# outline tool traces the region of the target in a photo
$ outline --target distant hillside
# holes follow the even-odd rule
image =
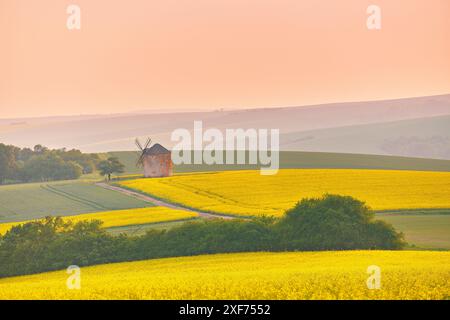
[[[151,136],[154,140],[171,148],[170,133],[177,128],[183,128],[192,129],[194,120],[203,120],[205,127],[213,127],[222,130],[229,128],[279,128],[283,134],[293,134],[294,139],[299,132],[397,121],[450,115],[450,95],[381,101],[344,103],[299,107],[275,108],[229,111],[150,114],[127,114],[61,117],[30,119],[6,119],[0,120],[0,142],[22,146],[32,146],[39,143],[51,148],[74,147],[86,152],[104,152],[114,150],[135,150],[133,138]],[[301,148],[305,145],[291,144],[292,148]],[[333,151],[345,152],[350,149],[342,150],[333,149]],[[331,149],[322,149],[318,147],[321,151],[332,151]],[[366,152],[363,150],[351,150],[355,152]],[[352,145],[352,141],[347,141],[347,145]],[[370,153],[375,148],[369,148]]]
[[[285,150],[320,151],[373,154],[390,155],[444,159],[450,159],[450,116],[435,117],[392,122],[343,127],[306,131],[284,134],[281,138],[282,143],[281,148]]]
[[[324,153],[316,152],[296,152],[282,151],[280,154],[280,168],[327,168],[350,169],[381,169],[404,170],[437,171],[450,171],[450,160],[440,160],[416,158],[355,154]],[[197,172],[250,169],[257,169],[260,167],[252,165],[180,165],[175,167],[174,171],[179,173],[186,172]],[[125,174],[133,174],[142,173],[142,169],[136,167],[136,161],[139,153],[132,151],[124,151],[120,152],[111,152],[107,155],[118,157],[121,162],[125,164]]]

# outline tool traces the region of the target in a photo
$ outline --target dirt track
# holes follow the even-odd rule
[[[127,189],[112,185],[103,182],[101,183],[96,183],[97,186],[122,193],[126,195],[131,196],[150,203],[154,204],[154,205],[192,212],[198,213],[201,217],[208,219],[213,219],[217,218],[226,219],[234,219],[234,217],[230,216],[215,214],[194,210],[187,208],[174,204],[168,203],[158,199],[152,197],[148,195],[146,195]]]

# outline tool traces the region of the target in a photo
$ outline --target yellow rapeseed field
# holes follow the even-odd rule
[[[155,179],[143,179],[123,181],[120,185],[142,191],[157,197],[176,203],[201,210],[219,213],[238,215],[282,215],[286,209],[291,208],[299,200],[306,197],[318,197],[326,193],[330,193],[353,196],[364,201],[375,210],[408,209],[427,209],[450,208],[450,172],[433,172],[377,170],[329,169],[284,169],[272,176],[262,176],[259,171],[237,171],[184,175]]]
[[[76,223],[82,221],[100,220],[103,221],[102,227],[107,228],[125,226],[146,224],[173,221],[189,219],[198,217],[197,213],[163,207],[148,207],[146,208],[141,208],[122,210],[118,210],[102,212],[83,214],[80,215],[63,217],[64,220]],[[17,222],[0,224],[0,234],[4,234],[11,228],[16,225],[22,224],[29,221]]]
[[[260,253],[227,254],[203,256],[161,259],[86,267],[81,269],[81,290],[68,289],[66,283],[69,275],[64,271],[53,272],[28,276],[0,279],[0,299],[444,299],[450,297],[450,252],[410,251],[344,251],[340,252]],[[380,267],[380,289],[368,289],[367,284],[368,277],[367,268],[372,265]]]

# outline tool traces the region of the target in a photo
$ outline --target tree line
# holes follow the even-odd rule
[[[393,250],[402,249],[405,245],[403,234],[399,233],[389,224],[374,219],[374,213],[363,203],[353,198],[336,195],[327,195],[321,198],[302,200],[281,218],[257,218],[253,220],[216,220],[189,222],[168,230],[152,230],[141,236],[113,235],[102,229],[100,221],[80,222],[76,224],[65,222],[60,218],[49,217],[42,221],[28,223],[14,227],[0,238],[0,277],[37,273],[47,271],[64,269],[71,265],[85,266],[106,263],[205,254],[266,251],[369,250]]]
[[[112,173],[122,173],[124,169],[124,165],[120,163],[118,159],[113,157],[104,160],[97,154],[86,154],[76,149],[66,150],[65,148],[59,149],[50,149],[41,145],[36,145],[33,149],[27,148],[21,148],[14,146],[0,143],[0,185],[9,182],[43,182],[48,181],[78,179],[81,175],[93,173],[97,168],[101,174],[106,176],[110,179]]]

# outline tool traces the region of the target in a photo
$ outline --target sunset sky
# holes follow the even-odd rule
[[[178,110],[291,106],[335,102],[388,99],[450,93],[450,0],[163,0],[123,0],[117,1],[95,0],[0,0],[0,118],[15,117],[128,112],[145,109],[174,109]],[[366,28],[367,6],[377,4],[382,9],[382,30],[372,32]],[[78,4],[81,9],[81,31],[69,31],[66,26],[68,4]]]

